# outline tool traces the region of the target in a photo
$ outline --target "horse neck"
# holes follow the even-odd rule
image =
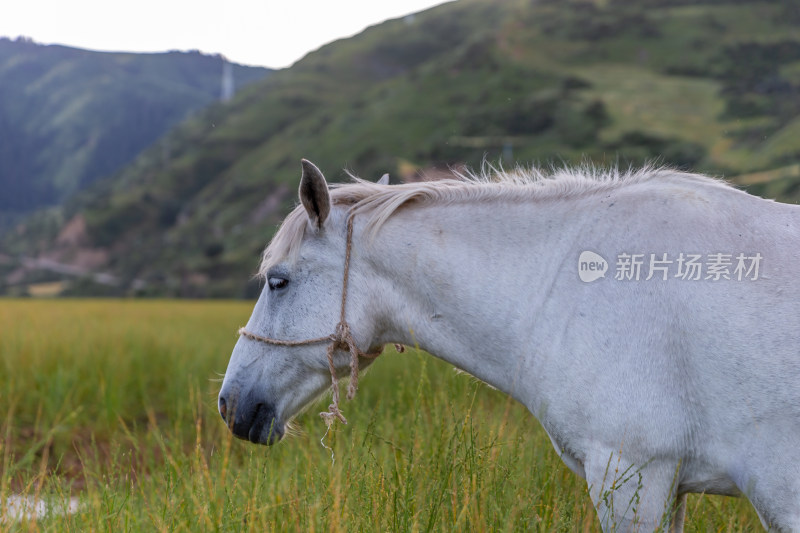
[[[371,252],[375,272],[381,280],[378,301],[385,303],[375,312],[380,318],[380,341],[415,345],[525,402],[526,386],[516,386],[534,363],[536,311],[549,303],[552,283],[564,267],[561,263],[572,240],[569,236],[580,231],[581,218],[557,202],[541,204],[509,203],[502,205],[452,205],[444,207],[410,207],[397,212],[379,232]]]

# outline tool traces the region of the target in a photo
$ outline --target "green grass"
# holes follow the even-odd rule
[[[717,116],[722,112],[723,104],[717,93],[719,89],[718,84],[709,79],[666,76],[634,66],[618,64],[600,64],[579,69],[577,74],[592,81],[594,86],[588,93],[595,98],[601,98],[607,105],[613,124],[602,133],[605,138],[615,139],[625,132],[644,128],[648,131],[667,137],[682,137],[706,146],[712,153],[719,150],[715,143],[724,143],[724,125],[717,122]]]
[[[320,443],[325,424],[316,415],[326,404],[313,407],[297,420],[298,431],[271,449],[232,439],[216,412],[216,395],[238,328],[250,314],[251,303],[209,302],[78,300],[44,301],[0,300],[0,394],[4,411],[0,417],[0,503],[14,492],[64,500],[77,495],[82,509],[74,515],[13,524],[0,522],[0,529],[62,531],[600,531],[585,485],[561,463],[540,426],[522,406],[429,356],[412,350],[404,354],[385,353],[362,381],[357,398],[342,406],[350,424],[337,426],[325,440],[335,452],[335,463]],[[694,496],[689,501],[689,531],[752,531],[761,528],[748,503],[740,499]]]

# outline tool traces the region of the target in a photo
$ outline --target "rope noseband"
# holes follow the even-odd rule
[[[258,335],[243,328],[238,329],[238,334],[252,340],[279,346],[298,346],[316,344],[328,342],[327,357],[331,376],[332,402],[327,412],[319,413],[329,427],[335,418],[346,424],[347,421],[339,409],[339,387],[333,360],[333,355],[336,350],[348,351],[351,355],[350,368],[350,381],[348,387],[347,400],[353,399],[358,387],[358,358],[362,357],[372,359],[376,358],[382,353],[382,349],[376,352],[368,353],[362,351],[357,347],[352,335],[350,327],[346,320],[346,308],[350,261],[352,247],[353,219],[352,215],[347,218],[347,228],[346,247],[340,315],[340,320],[332,334],[316,338],[296,341],[275,339]],[[397,351],[402,351],[400,346]]]

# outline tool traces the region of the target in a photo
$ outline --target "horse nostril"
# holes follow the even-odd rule
[[[219,412],[223,420],[227,421],[227,407],[226,400],[221,395],[219,398]]]

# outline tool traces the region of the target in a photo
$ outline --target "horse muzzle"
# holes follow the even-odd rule
[[[233,434],[238,438],[258,444],[271,445],[281,440],[284,434],[284,425],[278,420],[274,407],[268,403],[256,401],[250,398],[238,398],[234,395],[226,395],[220,392],[219,401],[219,410],[220,414]]]

